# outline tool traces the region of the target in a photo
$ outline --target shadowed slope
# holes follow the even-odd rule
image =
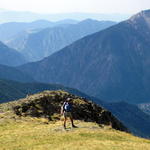
[[[150,14],[149,10],[144,12],[140,13],[140,19],[135,17],[128,20],[120,23],[100,32],[94,34],[86,37],[68,46],[56,53],[51,56],[46,58],[41,61],[35,63],[31,63],[24,65],[18,68],[34,77],[38,81],[54,83],[58,83],[67,86],[75,88],[88,94],[110,102],[123,100],[129,103],[138,103],[145,102],[149,101],[150,97],[150,68],[150,58],[150,53],[149,49],[150,45],[150,29],[147,20],[150,19],[149,14]]]

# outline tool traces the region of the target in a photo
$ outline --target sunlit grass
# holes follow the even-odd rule
[[[12,106],[19,105],[22,101],[15,101],[10,103],[0,104],[0,150],[150,150],[150,140],[139,138],[127,133],[118,131],[113,129],[109,126],[99,125],[95,123],[89,122],[75,121],[75,125],[79,127],[72,130],[70,122],[67,122],[67,130],[64,130],[62,124],[64,123],[61,121],[56,121],[57,120],[56,118],[60,118],[59,114],[53,114],[52,118],[53,121],[49,121],[44,118],[20,117],[16,115],[13,111]],[[79,99],[75,99],[75,104],[83,104],[84,102]],[[41,95],[36,95],[29,97],[33,100]]]
[[[0,150],[150,150],[150,141],[145,139],[139,138],[123,132],[117,131],[112,129],[108,126],[99,127],[96,123],[87,123],[79,121],[75,121],[75,124],[80,128],[72,129],[71,130],[70,123],[67,124],[68,130],[63,130],[61,121],[53,122],[49,122],[45,119],[25,117],[21,118],[13,119],[8,119],[1,120],[0,125]]]

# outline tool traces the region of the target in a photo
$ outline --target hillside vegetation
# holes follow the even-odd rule
[[[82,120],[88,122],[88,121],[95,122],[99,124],[109,125],[113,127],[112,128],[123,131],[128,132],[127,128],[108,111],[94,103],[83,98],[76,96],[64,91],[46,91],[29,96],[26,97],[26,98],[11,102],[2,104],[0,106],[0,111],[3,113],[7,112],[5,111],[10,111],[11,113],[9,114],[16,114],[17,116],[24,117],[29,116],[33,117],[46,118],[50,121],[56,121],[61,119],[60,110],[61,106],[67,98],[71,98],[72,99],[73,107],[73,115],[76,120]]]

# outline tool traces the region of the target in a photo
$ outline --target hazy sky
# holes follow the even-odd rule
[[[43,13],[55,13],[74,12],[80,12],[107,13],[135,13],[145,9],[150,9],[150,0],[0,0],[0,8],[4,9],[13,10],[29,11]]]

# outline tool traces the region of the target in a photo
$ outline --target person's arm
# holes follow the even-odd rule
[[[61,115],[63,115],[64,111],[64,105],[66,103],[63,103],[63,105],[61,107]]]

